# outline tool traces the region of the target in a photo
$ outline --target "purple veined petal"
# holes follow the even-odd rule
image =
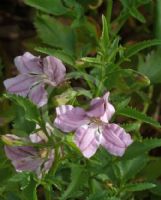
[[[82,126],[76,130],[74,141],[79,149],[80,149],[83,155],[87,158],[89,158],[94,155],[98,148],[100,144],[100,133],[98,131],[98,126],[84,125]]]
[[[65,76],[66,70],[65,66],[63,65],[62,61],[55,57],[51,56],[47,56],[47,57],[43,59],[44,73],[47,75],[48,79],[56,85],[57,85],[63,81]]]
[[[78,107],[74,108],[73,106],[69,105],[63,105],[61,106],[56,108],[57,117],[56,118],[54,122],[54,123],[56,127],[64,132],[68,132],[76,130],[79,127],[84,124],[88,123],[89,121],[88,117],[86,116],[86,112],[82,109]]]
[[[18,160],[16,159],[20,160],[18,159],[23,158],[30,156],[35,156],[37,155],[37,151],[32,147],[24,146],[5,146],[5,152],[7,157],[11,160]]]
[[[35,85],[31,88],[28,96],[31,101],[32,101],[39,107],[41,107],[45,105],[46,104],[47,104],[48,99],[47,97],[48,95],[46,91],[45,92],[44,84],[42,83],[38,83],[40,84]]]
[[[132,140],[130,134],[126,133],[125,130],[116,124],[109,124],[104,127],[103,134],[101,135],[103,135],[102,139],[101,144],[107,151],[113,155],[118,156],[123,156],[124,153],[126,149],[132,142]]]
[[[31,53],[27,52],[25,53],[21,56],[17,56],[14,60],[14,62],[19,72],[23,74],[35,73],[36,74],[42,74],[43,72],[42,65],[40,61],[42,60],[38,57],[32,55]]]
[[[115,109],[111,103],[110,104],[108,100],[110,93],[108,92],[103,96],[104,102],[105,110],[104,114],[100,117],[100,121],[101,120],[106,123],[108,123],[108,122],[112,117],[115,112]]]
[[[16,170],[19,171],[36,171],[38,167],[39,168],[43,163],[43,159],[35,157],[34,157],[28,156],[30,157],[21,158],[17,160],[13,160],[12,163]]]
[[[23,96],[27,96],[28,93],[30,89],[36,80],[37,79],[33,76],[22,74],[23,75],[19,75],[13,78],[8,79],[4,81],[4,83],[5,87],[8,92],[17,94]]]
[[[105,112],[105,103],[103,98],[98,98],[100,97],[93,99],[90,104],[90,109],[86,112],[89,117],[101,117]]]

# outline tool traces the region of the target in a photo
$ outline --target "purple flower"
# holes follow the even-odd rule
[[[17,94],[25,97],[29,97],[32,101],[40,107],[46,104],[47,102],[47,93],[45,90],[45,84],[48,84],[55,87],[56,86],[61,83],[64,79],[66,71],[65,67],[62,62],[58,59],[52,56],[48,56],[44,58],[37,57],[28,52],[27,52],[20,56],[16,57],[14,61],[16,67],[20,74],[13,78],[8,79],[4,81],[4,84],[8,92]]]
[[[37,174],[38,178],[40,178],[49,171],[54,161],[54,149],[52,149],[44,147],[38,147],[38,148],[30,146],[13,146],[6,145],[5,148],[5,152],[7,156],[12,162],[13,165],[18,172],[27,171],[34,172]],[[4,137],[3,142],[4,140],[4,142],[12,140],[12,145],[14,144],[13,143],[17,144],[16,140],[20,143],[21,140],[21,145],[25,143],[29,142],[34,144],[35,143],[39,144],[47,142],[48,138],[47,137],[43,132],[39,131],[39,132],[31,134],[30,134],[29,138],[21,138],[17,136],[8,134],[2,137]]]
[[[109,95],[109,91],[101,98],[99,97],[92,100],[90,104],[90,109],[86,111],[81,108],[77,107],[75,108],[70,105],[63,105],[56,108],[57,117],[54,122],[55,126],[65,132],[75,131],[74,141],[77,146],[81,151],[85,157],[89,158],[94,155],[96,151],[100,145],[104,147],[107,151],[113,155],[119,156],[123,155],[126,149],[132,142],[131,136],[122,128],[118,125],[113,123],[108,123],[115,111],[113,105],[109,103],[108,99]]]

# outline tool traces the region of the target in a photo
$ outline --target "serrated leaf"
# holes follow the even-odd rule
[[[132,123],[122,124],[121,127],[123,127],[127,132],[134,131],[139,129],[140,125],[137,121],[136,123]]]
[[[129,58],[136,54],[142,50],[153,46],[161,45],[161,40],[157,39],[152,39],[154,40],[148,40],[137,43],[126,48],[126,49],[124,53],[124,58],[119,61],[119,63],[123,62],[125,58],[126,59]]]
[[[5,97],[10,100],[12,101],[24,109],[24,114],[26,119],[33,122],[39,123],[40,121],[40,113],[36,105],[34,104],[28,99],[24,97],[18,95],[12,94],[4,94],[4,98]]]
[[[117,114],[120,115],[128,117],[134,119],[147,123],[151,125],[159,128],[160,127],[161,127],[160,123],[159,125],[159,122],[156,121],[152,118],[143,113],[142,113],[134,108],[128,107],[124,108],[122,108],[117,110]]]
[[[63,1],[57,0],[25,0],[25,3],[28,5],[40,10],[50,14],[59,15],[57,16],[65,14],[67,11],[68,13],[68,9],[65,7],[64,6],[62,2]]]
[[[139,71],[149,77],[149,78],[153,84],[160,83],[161,83],[161,58],[160,53],[161,55],[161,50],[159,49],[156,51],[154,51],[147,55],[145,61],[146,62],[140,62],[139,65]]]
[[[151,183],[146,182],[142,183],[129,184],[123,189],[126,191],[131,191],[129,192],[140,191],[150,189],[156,187],[156,185],[152,183]]]
[[[70,54],[74,55],[75,53],[75,35],[72,28],[70,26],[64,25],[54,18],[50,17],[46,15],[40,15],[42,16],[38,16],[35,21],[35,25],[38,33],[38,35],[43,42],[51,47],[57,48],[64,51],[65,52],[67,52],[67,54]]]
[[[54,56],[58,58],[63,61],[63,62],[72,66],[74,66],[75,62],[74,57],[73,57],[69,54],[68,53],[63,51],[64,50],[57,50],[59,49],[55,50],[57,49],[48,48],[40,47],[36,47],[35,50],[39,52],[44,53],[49,55]]]

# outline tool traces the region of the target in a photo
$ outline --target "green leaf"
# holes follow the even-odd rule
[[[156,187],[156,185],[152,183],[151,183],[146,182],[142,183],[128,184],[124,189],[124,190],[129,192],[140,191],[150,189]]]
[[[36,188],[37,190],[38,184],[32,177],[30,180],[30,182],[27,187],[24,187],[26,188],[22,191],[23,193],[23,197],[24,195],[23,199],[26,200],[30,200],[28,199],[34,200],[38,200],[37,195]]]
[[[147,123],[151,125],[159,128],[161,127],[159,123],[159,122],[156,121],[152,118],[143,113],[142,113],[134,108],[128,107],[124,107],[126,108],[122,108],[117,110],[117,114],[120,115],[128,117],[134,119]]]
[[[124,58],[120,60],[119,64],[120,63],[126,59],[131,57],[136,54],[142,50],[146,48],[148,48],[152,46],[161,45],[161,40],[155,39],[151,40],[148,40],[134,44],[134,45],[127,47],[124,53]]]
[[[143,177],[144,177],[148,180],[152,181],[153,179],[153,181],[159,177],[161,176],[161,169],[160,171],[161,167],[161,159],[159,158],[151,158],[151,159],[148,164],[142,171],[141,173]]]
[[[121,0],[121,2],[124,8],[124,12],[126,12],[126,13],[131,15],[133,17],[140,21],[140,22],[145,23],[145,19],[143,15],[138,11],[137,7],[139,7],[141,5],[146,4],[150,2],[150,0],[132,0],[134,1],[128,0]]]
[[[30,134],[35,128],[35,123],[32,121],[27,120],[25,117],[23,117],[21,116],[25,116],[25,110],[21,107],[17,105],[15,105],[15,117],[13,121],[13,128],[14,128],[12,132],[13,132],[17,135],[22,136],[26,136],[27,133],[27,135]]]
[[[55,49],[42,47],[36,47],[35,50],[42,53],[57,57],[58,58],[63,61],[63,62],[72,66],[76,65],[75,64],[74,56],[73,58],[71,55],[66,52],[65,52],[62,50]]]
[[[132,16],[140,21],[140,22],[145,23],[146,21],[144,17],[138,10],[139,9],[137,9],[134,7],[130,9],[130,12],[131,16]]]
[[[103,52],[105,52],[108,46],[109,42],[109,33],[108,24],[106,19],[104,15],[102,15],[102,26],[103,26],[102,30],[102,34],[100,40],[100,46]]]
[[[117,179],[124,180],[122,181],[126,182],[130,179],[136,176],[136,174],[138,174],[146,165],[149,160],[147,155],[143,154],[145,155],[140,155],[134,158],[130,159],[124,159],[124,158],[122,159],[113,166],[113,168],[115,172]]]
[[[137,121],[136,123],[132,123],[122,124],[121,127],[122,127],[128,132],[134,131],[139,129],[140,127],[140,125]]]
[[[26,119],[33,122],[39,123],[40,121],[40,113],[36,105],[34,104],[28,99],[24,97],[13,94],[4,94],[4,98],[5,97],[10,100],[12,101],[24,109],[24,114]]]
[[[42,40],[43,42],[51,47],[57,48],[68,54],[74,55],[75,53],[75,35],[72,28],[68,25],[64,25],[54,18],[50,17],[46,15],[40,15],[42,16],[38,16],[35,21],[35,25],[38,33],[38,35]]]
[[[84,187],[84,185],[86,181],[88,176],[86,172],[85,171],[84,167],[74,164],[72,164],[71,169],[71,182],[69,184],[67,188],[62,195],[60,199],[60,200],[64,200],[69,198],[75,194],[83,185]]]
[[[45,12],[49,14],[60,15],[62,15],[68,12],[68,9],[65,7],[64,6],[62,2],[63,1],[57,0],[25,0],[25,3],[28,5],[40,10]]]
[[[154,139],[145,139],[141,142],[137,142],[137,141],[132,143],[128,148],[125,153],[123,157],[124,160],[124,158],[127,159],[131,159],[142,154],[146,153],[151,150],[158,147],[161,147],[161,139],[156,138]]]
[[[139,65],[139,71],[149,77],[149,78],[153,84],[160,83],[161,83],[161,67],[160,62],[161,64],[161,58],[160,53],[161,55],[161,51],[159,48],[157,51],[153,51],[149,54],[146,57],[145,62],[140,62]]]

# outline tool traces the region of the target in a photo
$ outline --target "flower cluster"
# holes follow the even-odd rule
[[[79,107],[75,107],[71,105],[62,105],[56,108],[56,117],[54,121],[54,126],[64,132],[75,132],[74,137],[74,142],[86,158],[89,158],[94,155],[100,145],[107,150],[110,154],[117,156],[122,156],[127,148],[132,142],[131,136],[122,128],[118,125],[114,123],[109,123],[110,120],[115,112],[115,109],[109,101],[109,91],[104,96],[95,98],[91,101],[89,109],[85,110]],[[60,60],[52,56],[48,56],[44,58],[36,57],[27,52],[22,56],[15,57],[15,64],[20,74],[13,78],[8,79],[3,82],[8,92],[13,93],[27,97],[40,107],[46,104],[48,99],[47,91],[45,89],[45,85],[47,84],[54,87],[60,84],[64,79],[66,71],[65,67]],[[29,146],[21,146],[17,145],[13,146],[5,145],[5,151],[7,156],[12,162],[17,171],[34,171],[41,178],[43,174],[48,172],[54,161],[54,149]],[[48,142],[48,137],[41,131],[30,134],[28,138],[23,139],[13,135],[4,135],[5,141],[20,141],[24,140],[27,141],[31,144],[44,144]]]

